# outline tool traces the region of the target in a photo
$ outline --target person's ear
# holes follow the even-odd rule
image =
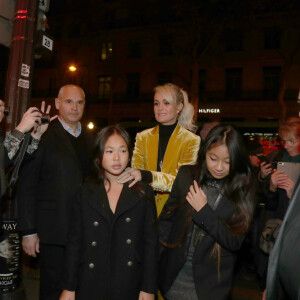
[[[180,103],[177,107],[176,111],[177,111],[178,114],[180,114],[183,108],[183,103]]]
[[[59,98],[55,98],[55,106],[57,110],[59,110],[60,102],[61,102]]]
[[[101,162],[99,157],[97,157],[96,161],[98,166],[100,167],[101,166]]]

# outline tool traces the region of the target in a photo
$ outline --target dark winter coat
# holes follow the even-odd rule
[[[19,230],[24,234],[29,234],[38,233],[40,242],[49,244],[60,245],[66,245],[68,226],[71,213],[72,204],[83,180],[83,177],[78,158],[67,132],[58,120],[54,120],[50,125],[47,131],[42,138],[39,147],[30,160],[21,168],[18,183],[17,195],[18,199],[18,214]],[[91,146],[92,142],[84,131],[81,133],[86,141],[87,156],[86,159],[89,160]]]
[[[85,300],[89,299],[106,300],[131,300],[138,299],[140,291],[151,293],[156,293],[157,289],[158,251],[158,236],[156,220],[156,212],[153,192],[150,186],[144,185],[146,193],[142,196],[133,188],[129,188],[126,183],[123,187],[112,222],[111,220],[112,214],[110,210],[106,191],[103,184],[87,183],[82,187],[79,199],[75,202],[71,220],[69,237],[66,249],[66,261],[63,284],[63,288],[72,291],[76,290],[76,299]]]
[[[194,223],[206,232],[205,237],[197,243],[192,260],[194,279],[197,295],[199,299],[211,300],[226,299],[229,297],[232,281],[236,250],[240,249],[244,236],[237,237],[232,234],[226,226],[223,221],[231,218],[234,212],[233,204],[230,200],[223,196],[215,211],[207,204],[197,213],[186,201],[186,196],[190,187],[193,183],[195,166],[182,166],[179,171],[173,186],[172,191],[168,200],[159,219],[159,239],[169,244],[174,245],[181,241],[180,247],[170,248],[164,247],[159,264],[160,268],[159,277],[159,285],[164,295],[168,291],[185,263],[190,241],[184,233],[188,217],[192,216],[192,224]],[[220,276],[218,279],[217,259],[212,253],[215,242],[219,243],[221,247]]]

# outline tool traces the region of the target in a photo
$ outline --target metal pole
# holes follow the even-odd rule
[[[38,13],[38,8],[39,0],[17,0],[15,13],[11,46],[9,58],[9,62],[6,82],[5,95],[5,102],[10,108],[11,113],[7,119],[7,130],[9,131],[15,128],[26,110],[30,102],[32,73],[36,31],[36,25]]]
[[[13,25],[13,30],[7,75],[5,93],[5,104],[10,107],[10,114],[7,119],[7,130],[11,131],[17,126],[23,114],[29,106],[31,91],[31,86],[33,66],[33,61],[35,46],[36,26],[39,0],[17,0],[16,3]],[[6,287],[1,289],[0,299],[5,300],[22,300],[27,299],[22,284],[21,251],[21,241],[17,229],[17,216],[14,208],[16,199],[14,197],[10,197],[7,202],[8,208],[4,213],[3,223],[4,233],[4,242],[9,244],[12,255],[12,259],[6,261],[6,267],[3,267],[1,280]]]

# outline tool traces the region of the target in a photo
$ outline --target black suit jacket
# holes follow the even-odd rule
[[[173,283],[185,262],[188,249],[191,242],[185,232],[188,217],[192,217],[193,222],[207,233],[202,240],[197,243],[192,259],[194,279],[197,294],[199,299],[213,300],[226,299],[229,297],[231,287],[236,251],[241,247],[244,236],[234,236],[227,228],[223,221],[231,218],[234,212],[233,203],[225,197],[222,197],[220,202],[215,211],[207,204],[197,213],[186,201],[186,196],[195,177],[195,166],[190,166],[186,165],[181,167],[176,178],[169,198],[159,218],[159,236],[160,240],[169,244],[178,246],[174,248],[165,247],[162,252],[161,258],[159,264],[160,269],[159,276],[159,285],[163,293],[167,292]],[[217,259],[212,254],[213,249],[215,242],[220,243],[221,250],[220,278],[218,278]]]
[[[63,289],[76,290],[76,299],[118,300],[122,299],[126,300],[137,299],[140,291],[151,293],[157,292],[158,246],[158,236],[156,224],[156,211],[153,191],[149,185],[144,184],[145,195],[141,196],[134,188],[130,188],[125,184],[122,190],[113,219],[109,207],[107,195],[103,184],[85,183],[82,188],[78,198],[75,202],[70,224],[69,240],[66,249],[65,261],[66,265],[64,273]]]
[[[288,296],[291,299],[300,299],[300,175],[294,189],[290,204],[285,216],[279,233],[274,246],[270,255],[267,278],[267,299],[272,300],[287,299],[282,297]]]
[[[79,163],[77,156],[66,131],[57,119],[49,127],[49,128],[42,138],[38,149],[27,163],[21,168],[20,173],[17,193],[18,205],[18,213],[19,229],[23,234],[38,233],[41,242],[50,244],[63,245],[66,243],[68,227],[68,222],[70,218],[72,203],[83,180]],[[90,148],[89,139],[83,130],[82,132],[86,141],[86,147]]]

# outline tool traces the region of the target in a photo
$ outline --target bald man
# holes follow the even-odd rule
[[[23,235],[22,242],[24,252],[35,257],[39,252],[40,264],[40,300],[58,300],[61,292],[61,284],[62,270],[65,246],[67,241],[68,225],[72,203],[84,178],[90,174],[90,144],[87,134],[83,131],[80,121],[84,112],[85,104],[85,95],[83,90],[75,85],[66,85],[61,88],[55,101],[55,105],[58,112],[58,120],[53,122],[41,140],[39,148],[31,161],[24,165],[20,172],[18,191],[19,228]]]

